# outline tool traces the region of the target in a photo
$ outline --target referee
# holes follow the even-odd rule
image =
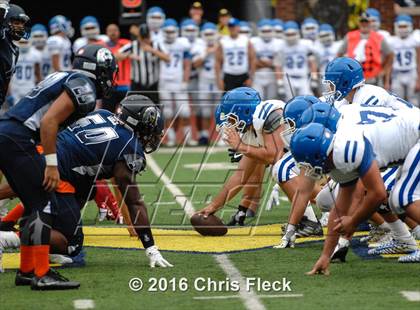
[[[131,58],[131,91],[136,91],[150,98],[154,103],[158,103],[159,99],[158,94],[159,64],[161,60],[167,62],[171,61],[169,55],[165,53],[162,45],[159,40],[151,42],[150,33],[147,24],[141,24],[139,30],[139,34],[136,40],[134,40],[124,46],[118,51],[117,58],[119,61],[127,58]]]

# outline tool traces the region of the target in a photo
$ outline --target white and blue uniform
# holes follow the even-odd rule
[[[38,49],[38,50],[41,54],[41,62],[40,66],[41,72],[41,78],[44,79],[51,73],[51,67],[52,69],[51,60],[51,55],[49,51],[47,46],[46,46],[41,50]]]
[[[73,53],[77,54],[75,53],[81,48],[89,44],[90,42],[88,41],[97,41],[93,43],[90,44],[98,44],[103,45],[109,42],[109,40],[108,36],[100,34],[101,35],[97,35],[95,40],[88,39],[87,37],[81,37],[75,40],[72,47]]]
[[[47,41],[47,45],[48,51],[51,57],[54,55],[59,55],[60,65],[60,71],[71,70],[71,59],[72,51],[71,47],[72,45],[70,40],[66,37],[58,35],[51,35]]]
[[[414,105],[419,106],[418,99],[415,88],[416,88],[417,74],[417,53],[416,48],[420,47],[419,43],[415,38],[413,34],[412,34],[405,38],[401,38],[397,36],[392,36],[387,40],[395,54],[393,63],[392,80],[391,88],[393,92],[409,101]]]
[[[310,72],[309,67],[309,60],[315,53],[312,44],[307,40],[300,40],[295,44],[291,45],[284,41],[281,47],[280,58],[281,63],[283,64],[284,78],[287,99],[291,99],[293,97],[290,89],[286,75],[286,73],[289,77],[294,96],[301,95],[311,95],[312,93],[309,83],[309,76]]]
[[[191,46],[188,40],[182,37],[176,39],[173,43],[163,42],[163,47],[170,57],[170,62],[160,62],[159,94],[164,116],[169,119],[170,119],[179,113],[179,117],[186,118],[190,117],[190,110],[188,102],[188,94],[184,91],[186,91],[183,80],[184,76],[184,60],[191,59]]]
[[[339,48],[342,43],[342,42],[338,41],[334,41],[331,45],[325,45],[319,42],[315,42],[316,49],[316,53],[318,60],[318,70],[323,74],[325,73],[325,69],[328,63],[337,57],[337,53]]]
[[[270,98],[275,98],[277,94],[277,84],[274,69],[272,68],[260,68],[256,70],[254,79],[253,88],[257,90],[260,94],[263,99]],[[254,37],[250,39],[255,50],[257,59],[262,60],[266,60],[270,61],[274,63],[278,60],[278,55],[280,51],[281,47],[281,41],[274,38],[268,41],[264,40],[260,37]]]
[[[229,36],[225,36],[221,38],[220,43],[222,47],[223,53],[223,63],[222,70],[224,74],[235,75],[233,76],[248,74],[249,70],[248,48],[249,40],[246,36],[239,36],[234,39]]]
[[[27,51],[21,53],[16,65],[15,73],[11,80],[9,89],[10,93],[13,98],[14,103],[16,103],[35,87],[36,84],[35,67],[37,63],[41,68],[42,54],[35,48],[31,46]]]

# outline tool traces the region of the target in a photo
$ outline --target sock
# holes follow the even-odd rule
[[[99,181],[97,181],[96,184],[97,185],[96,190],[95,201],[99,209],[100,208],[106,207],[109,211],[110,210],[114,219],[118,218],[119,211],[118,204],[113,193],[111,191],[109,187],[107,182],[103,180]]]
[[[394,222],[388,224],[393,234],[397,239],[402,239],[400,238],[406,239],[412,237],[406,225],[399,219]]]
[[[305,210],[304,217],[305,215],[308,219],[309,220],[314,222],[318,222],[318,220],[313,210],[312,206],[308,204],[308,205]]]
[[[412,232],[414,236],[416,239],[420,238],[420,225],[417,225],[416,227],[412,229]]]
[[[4,222],[11,222],[16,223],[22,216],[24,211],[24,207],[23,204],[19,203],[11,210],[9,212],[7,215],[3,217],[1,221]]]
[[[388,223],[384,221],[383,223],[378,226],[380,229],[386,230],[390,230],[390,227]]]
[[[296,230],[296,225],[291,224],[287,224],[286,230],[286,234],[289,232],[295,232]]]
[[[209,136],[208,130],[201,130],[200,133],[200,137],[206,138],[210,137]]]
[[[347,239],[341,236],[340,236],[338,241],[338,245],[341,247],[349,247],[350,245],[350,241]]]
[[[33,271],[34,269],[33,251],[33,247],[31,246],[21,245],[20,248],[20,271],[24,273],[28,273]]]
[[[35,274],[37,277],[41,277],[45,275],[49,270],[49,252],[50,246],[48,245],[35,245],[37,246],[32,246],[33,250],[34,266],[34,270]]]

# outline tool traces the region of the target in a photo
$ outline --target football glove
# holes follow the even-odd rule
[[[165,259],[163,257],[156,246],[151,246],[146,249],[146,256],[149,258],[150,262],[150,267],[153,268],[156,266],[164,268],[169,267],[173,267],[173,265],[171,264]]]
[[[239,162],[243,156],[243,154],[236,151],[237,150],[231,149],[229,147],[228,152],[228,154],[231,159],[231,161],[232,163]]]
[[[277,184],[275,184],[272,189],[272,191],[266,204],[266,208],[265,209],[269,211],[270,210],[274,207],[272,206],[279,206],[280,202],[280,186]]]
[[[296,238],[296,233],[294,229],[292,229],[287,231],[286,231],[285,235],[282,238],[280,244],[274,246],[272,247],[278,249],[289,248],[287,247],[293,248],[295,247],[295,243],[297,236]]]

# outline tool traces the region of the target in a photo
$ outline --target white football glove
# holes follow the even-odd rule
[[[273,248],[279,249],[288,248],[286,247],[294,248],[295,246],[295,242],[297,238],[296,236],[296,232],[293,228],[293,230],[288,230],[282,238],[280,244],[273,246]]]
[[[165,259],[163,257],[156,246],[152,246],[148,248],[147,248],[145,252],[150,261],[150,267],[153,268],[156,266],[165,268],[168,267],[173,267],[173,265],[171,264]]]
[[[272,189],[272,191],[267,202],[265,210],[271,210],[275,204],[275,206],[279,206],[280,202],[280,186],[277,184],[275,184]]]

